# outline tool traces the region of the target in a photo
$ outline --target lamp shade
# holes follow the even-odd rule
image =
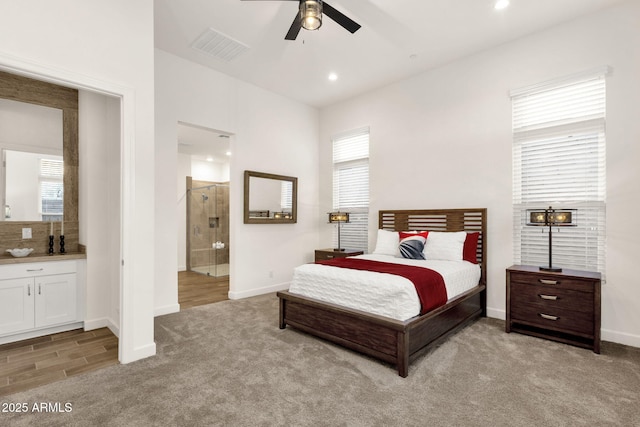
[[[316,30],[320,28],[322,24],[322,0],[306,0],[300,2],[300,6],[299,6],[301,22],[302,27],[308,30]]]
[[[549,242],[548,254],[549,260],[548,266],[540,267],[540,270],[551,272],[561,272],[562,268],[554,267],[552,263],[552,227],[576,226],[575,217],[576,209],[553,209],[550,205],[549,209],[527,210],[527,216],[528,220],[526,225],[531,226],[548,226],[549,230],[548,234]]]
[[[349,213],[345,212],[330,212],[329,214],[328,212],[329,219],[329,223],[348,223],[349,221]]]
[[[575,219],[575,209],[554,209],[550,206],[548,209],[542,210],[527,210],[527,215],[528,219],[527,226],[576,226]]]
[[[274,212],[274,219],[290,219],[292,218],[292,214],[291,212],[287,212],[281,211],[283,212]]]

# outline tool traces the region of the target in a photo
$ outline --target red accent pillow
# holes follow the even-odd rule
[[[473,232],[471,233],[467,233],[464,244],[463,249],[463,260],[474,263],[474,264],[478,264],[477,255],[477,246],[480,232]]]
[[[429,231],[415,232],[406,232],[400,231],[399,234],[399,239],[401,240],[405,238],[418,235],[423,237],[426,239],[428,235]]]

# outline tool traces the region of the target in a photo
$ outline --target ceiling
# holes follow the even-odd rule
[[[512,0],[506,9],[494,10],[494,0],[329,0],[329,4],[363,26],[352,35],[325,15],[321,29],[314,31],[301,30],[296,41],[289,41],[284,39],[298,9],[298,1],[184,0],[155,0],[155,44],[157,48],[314,107],[320,108],[513,40],[617,3],[624,0]],[[207,54],[190,46],[209,27],[247,49],[229,60]],[[337,73],[337,81],[328,81],[329,73]]]

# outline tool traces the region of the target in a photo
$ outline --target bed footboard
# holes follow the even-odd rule
[[[279,300],[279,326],[282,330],[288,325],[307,333],[395,365],[400,376],[407,377],[410,362],[428,348],[483,315],[482,294],[485,290],[485,286],[479,286],[430,313],[404,321],[400,321],[347,308],[282,291],[277,293]]]

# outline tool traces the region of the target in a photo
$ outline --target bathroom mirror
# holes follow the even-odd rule
[[[244,224],[253,224],[297,223],[297,178],[293,177],[259,172],[251,171],[245,171],[244,178]]]
[[[68,88],[0,71],[0,146],[5,163],[0,181],[0,195],[3,200],[3,213],[1,221],[39,222],[61,221],[64,215],[65,223],[78,220],[78,90]],[[34,169],[33,176],[24,176],[27,168]],[[32,182],[31,188],[26,188],[27,182]]]

